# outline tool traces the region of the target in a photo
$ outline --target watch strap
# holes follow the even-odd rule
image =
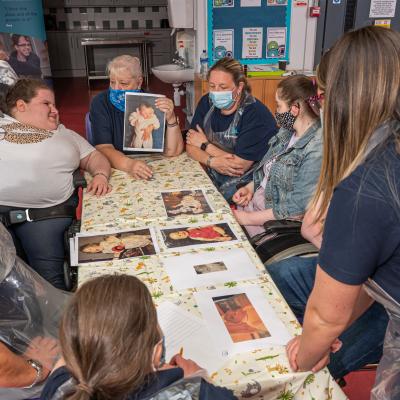
[[[207,147],[210,143],[209,141],[205,141],[207,142],[203,142],[200,147],[201,150],[205,151]]]

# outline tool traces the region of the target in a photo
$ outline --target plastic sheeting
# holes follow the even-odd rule
[[[383,352],[377,371],[375,385],[371,393],[371,400],[400,400],[400,304],[398,303],[378,285],[374,281],[370,280],[365,285],[366,290],[371,297],[383,305],[389,314],[389,322],[385,337]]]
[[[0,342],[4,342],[15,354],[24,354],[28,348],[32,349],[38,342],[38,338],[43,337],[56,339],[58,335],[58,326],[66,302],[71,295],[55,288],[36,273],[17,256],[11,235],[4,226],[0,223]],[[34,352],[39,356],[35,357],[47,367],[51,369],[57,355],[52,358],[48,356],[48,348],[34,348]]]

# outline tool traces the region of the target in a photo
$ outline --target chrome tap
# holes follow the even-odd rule
[[[189,66],[186,60],[183,58],[179,56],[177,57],[179,58],[175,58],[171,61],[175,64],[180,66],[184,68],[184,69],[189,68]]]

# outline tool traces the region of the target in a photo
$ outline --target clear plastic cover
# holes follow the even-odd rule
[[[50,370],[59,355],[57,347],[58,328],[60,319],[66,302],[70,297],[69,293],[58,290],[40,276],[19,258],[16,254],[15,247],[11,235],[4,226],[0,223],[0,341],[6,345],[16,354],[23,354],[29,358],[35,358]]]

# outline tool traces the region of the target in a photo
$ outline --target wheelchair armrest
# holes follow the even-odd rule
[[[86,188],[87,186],[87,182],[84,176],[79,168],[75,170],[73,174],[73,182],[74,188],[83,187],[81,188]]]
[[[283,220],[278,220],[266,221],[263,226],[266,231],[266,234],[274,233],[279,234],[301,234],[301,228],[302,222],[297,220],[293,220],[281,219]]]

